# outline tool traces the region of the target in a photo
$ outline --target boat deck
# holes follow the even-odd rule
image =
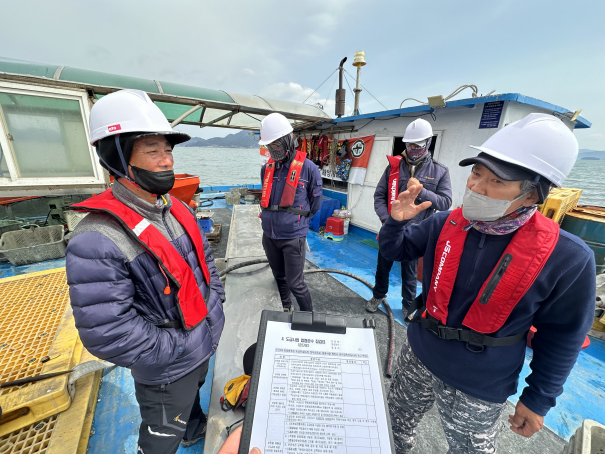
[[[514,452],[559,453],[566,441],[585,418],[605,422],[605,349],[605,342],[591,337],[591,345],[579,355],[578,360],[565,386],[565,392],[558,400],[557,407],[550,411],[545,420],[546,428],[530,439],[521,438],[505,428],[500,444],[500,452]],[[90,454],[125,452],[135,452],[140,418],[131,375],[127,369],[117,368],[103,376],[99,393],[88,450]],[[354,227],[342,242],[333,242],[310,230],[308,237],[311,252],[307,254],[307,267],[335,268],[350,272],[373,283],[377,255],[375,235]],[[371,298],[371,291],[361,283],[345,276],[320,273],[306,276],[316,310],[355,316],[368,316],[364,309],[365,300]],[[445,452],[448,448],[434,407],[424,419],[418,431],[419,439],[415,452],[422,453]],[[395,264],[391,274],[391,285],[387,297],[397,321],[395,331],[395,358],[405,334],[399,289],[399,265]],[[215,212],[214,221],[223,224],[223,239],[213,245],[214,257],[224,257],[231,214],[221,199],[210,208]],[[14,267],[0,262],[0,278],[8,276],[64,266],[64,260],[56,260],[23,267]],[[388,323],[384,313],[378,312],[373,316],[377,322],[377,337],[382,360],[386,362]],[[208,411],[214,366],[213,357],[206,383],[200,391],[203,410]],[[529,374],[532,351],[528,347],[522,373],[522,381]],[[179,448],[179,453],[203,453],[205,444],[201,442],[189,449]],[[510,398],[508,406],[511,411],[518,398],[517,394]]]

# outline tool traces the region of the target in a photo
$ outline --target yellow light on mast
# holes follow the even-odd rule
[[[356,67],[361,67],[366,65],[365,56],[365,52],[363,51],[357,51],[354,55],[354,62],[351,64]]]

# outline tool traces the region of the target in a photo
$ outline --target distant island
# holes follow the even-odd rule
[[[580,149],[578,155],[578,160],[605,160],[605,150],[597,151],[599,150]]]
[[[242,130],[234,134],[230,134],[224,137],[218,137],[207,139],[203,139],[198,137],[194,137],[190,140],[177,146],[179,147],[202,147],[225,148],[259,148],[258,136],[255,141],[255,136],[251,135],[249,131]]]

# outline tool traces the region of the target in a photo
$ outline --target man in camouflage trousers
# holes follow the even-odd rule
[[[512,432],[529,438],[543,427],[544,416],[554,406],[592,324],[596,289],[594,255],[582,240],[565,231],[538,211],[537,205],[544,202],[552,185],[560,186],[575,163],[578,145],[574,135],[560,119],[549,114],[532,114],[499,130],[480,147],[478,156],[461,160],[460,166],[473,166],[468,178],[462,206],[449,212],[439,212],[417,224],[408,225],[409,221],[431,205],[431,200],[418,204],[423,185],[411,185],[393,201],[390,214],[379,233],[379,247],[386,260],[409,261],[423,257],[423,294],[410,308],[410,313],[417,312],[409,325],[398,368],[392,382],[388,400],[397,454],[409,453],[414,446],[415,430],[425,413],[436,402],[451,454],[495,453],[497,438],[503,426],[501,417],[509,397],[517,393],[525,357],[528,331],[533,327],[531,370],[512,415],[508,419]]]

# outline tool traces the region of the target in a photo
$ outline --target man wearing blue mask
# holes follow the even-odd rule
[[[411,186],[422,184],[424,189],[418,194],[418,203],[425,201],[431,201],[431,207],[419,213],[407,223],[408,226],[418,223],[432,215],[436,210],[443,211],[450,209],[452,198],[452,188],[448,168],[433,159],[429,150],[433,136],[432,128],[429,122],[423,119],[417,119],[409,124],[402,139],[406,147],[402,156],[387,156],[389,163],[375,190],[374,199],[375,212],[383,224],[388,219],[392,205],[398,195]],[[367,312],[375,312],[386,296],[389,286],[389,276],[394,262],[387,259],[379,250],[372,298],[367,303],[366,308]],[[401,261],[401,285],[402,307],[406,318],[410,306],[416,295],[416,275],[418,259]]]
[[[423,294],[415,302],[418,309],[409,327],[388,398],[397,454],[409,452],[414,447],[415,429],[424,415],[436,401],[451,453],[496,453],[496,439],[502,428],[500,419],[508,397],[516,393],[525,354],[527,332],[534,326],[532,370],[513,415],[509,415],[510,429],[527,438],[542,428],[545,415],[556,403],[592,323],[596,288],[594,255],[582,240],[564,231],[537,211],[537,204],[544,202],[552,185],[560,186],[575,163],[579,147],[573,133],[556,117],[544,114],[530,114],[524,119],[504,127],[482,145],[478,156],[461,161],[460,166],[473,166],[468,179],[462,208],[437,214],[417,225],[405,228],[407,221],[432,205],[430,201],[414,204],[422,185],[412,186],[398,197],[380,233],[380,250],[388,260],[408,260],[424,256]]]

